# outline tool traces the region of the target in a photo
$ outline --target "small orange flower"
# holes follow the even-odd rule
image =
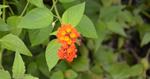
[[[76,52],[77,54],[77,50],[75,44],[75,43],[78,37],[79,39],[80,35],[74,27],[73,27],[69,24],[62,24],[60,28],[58,28],[58,30],[57,35],[56,35],[58,40],[62,45],[60,49],[58,51],[58,55],[60,59],[64,59],[68,61],[68,62],[72,62],[74,58],[76,58],[77,57]]]
[[[76,42],[76,39],[80,37],[80,35],[74,27],[73,27],[69,24],[62,24],[60,28],[58,28],[58,30],[57,35],[56,35],[59,41],[60,42],[64,44],[64,43],[67,44],[71,45],[72,44]]]
[[[58,54],[59,58],[61,59],[65,59],[69,62],[72,62],[74,58],[76,58],[77,57],[76,52],[77,54],[77,50],[74,44],[70,45],[61,45],[63,46],[59,49]]]

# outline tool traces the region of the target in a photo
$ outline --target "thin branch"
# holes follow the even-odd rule
[[[0,69],[3,69],[2,62],[3,52],[3,48],[0,48]]]
[[[55,12],[60,22],[61,22],[61,18],[57,9],[56,3],[57,1],[58,0],[54,1],[56,0],[52,0],[53,2]]]
[[[149,49],[146,55],[146,58],[147,60],[150,54],[150,49]]]
[[[12,15],[14,15],[14,13],[11,7],[10,6],[8,7]]]
[[[6,14],[6,10],[7,9],[3,8],[3,13],[2,17],[3,15],[3,20],[5,20]],[[7,4],[6,3],[6,2],[7,1],[3,0],[3,5]]]
[[[23,16],[24,15],[29,4],[29,2],[27,2],[26,6],[25,6],[23,11],[22,12],[20,16]]]
[[[131,51],[132,55],[136,58],[139,63],[140,61],[141,60],[139,56],[137,55],[135,50],[131,49]]]
[[[142,15],[143,14],[149,18],[150,18],[150,14],[146,13],[148,12],[142,11]]]
[[[50,10],[51,12],[54,8],[54,7],[56,4],[58,0],[56,0],[55,3],[54,2]]]

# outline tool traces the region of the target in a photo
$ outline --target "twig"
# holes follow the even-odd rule
[[[5,10],[7,9],[3,8],[3,13],[2,17],[3,15],[3,20],[5,20],[6,15],[4,14],[6,14]],[[7,4],[6,3],[6,2],[7,1],[3,0],[3,5]]]
[[[58,12],[56,5],[57,0],[55,1],[56,0],[52,0],[53,2],[55,12],[60,22],[61,22],[61,18]]]
[[[0,69],[3,69],[2,63],[3,51],[5,49],[1,48],[0,49]]]
[[[11,7],[10,6],[8,7],[12,15],[14,15],[14,13]]]
[[[135,50],[131,49],[131,52],[135,58],[136,58],[139,63],[140,61],[140,57],[136,54]]]
[[[29,3],[28,1],[24,8],[20,16],[23,16],[29,4]]]
[[[56,0],[55,3],[54,2],[50,10],[51,12],[54,8],[54,7],[56,4],[58,0]]]
[[[147,60],[150,54],[150,49],[149,49],[146,55],[146,58]]]
[[[143,14],[149,18],[150,18],[150,14],[146,13],[148,12],[142,11],[142,15]]]

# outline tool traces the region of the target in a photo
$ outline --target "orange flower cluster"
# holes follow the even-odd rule
[[[72,62],[75,57],[76,59],[77,55],[76,56],[77,50],[75,44],[76,40],[80,37],[80,35],[74,27],[73,27],[69,24],[62,24],[60,28],[58,28],[58,30],[57,35],[56,35],[58,40],[62,45],[58,52],[58,55],[60,59],[65,59],[69,62]]]

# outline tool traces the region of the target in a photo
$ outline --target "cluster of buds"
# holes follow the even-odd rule
[[[57,35],[56,35],[58,40],[61,44],[61,47],[58,51],[58,55],[60,59],[64,59],[68,61],[68,62],[72,62],[75,57],[76,59],[77,55],[77,50],[75,44],[77,40],[80,36],[80,35],[74,27],[73,27],[69,24],[62,24],[61,27],[58,28],[58,30]]]

